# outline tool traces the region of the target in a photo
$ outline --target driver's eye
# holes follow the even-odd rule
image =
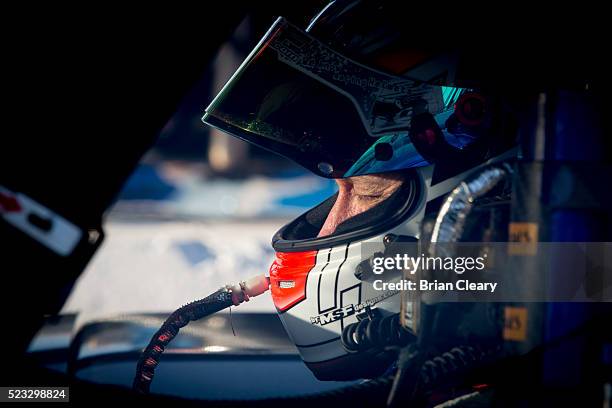
[[[355,194],[355,195],[359,200],[366,201],[374,201],[379,200],[383,197],[382,194],[378,194],[374,195],[370,194]]]

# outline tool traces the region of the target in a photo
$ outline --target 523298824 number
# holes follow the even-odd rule
[[[57,402],[69,402],[69,387],[0,387],[0,402],[40,401]]]

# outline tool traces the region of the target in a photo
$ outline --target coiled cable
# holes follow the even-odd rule
[[[136,373],[133,383],[133,389],[140,393],[148,393],[154,376],[154,372],[159,362],[159,360],[165,348],[175,337],[178,334],[179,330],[190,322],[200,319],[230,306],[233,304],[231,292],[224,288],[203,299],[195,301],[179,308],[170,315],[154,335],[142,354],[137,364]]]
[[[450,350],[432,358],[424,362],[421,369],[419,380],[422,386],[431,387],[445,381],[449,381],[460,376],[468,371],[478,367],[492,360],[492,357],[497,356],[500,350],[500,346],[488,348],[477,346],[464,345],[455,347]]]
[[[260,275],[235,285],[228,285],[220,289],[203,299],[192,302],[174,311],[166,320],[155,334],[141,355],[137,364],[136,373],[133,383],[133,390],[139,393],[148,394],[154,376],[154,372],[161,356],[166,347],[176,336],[181,328],[193,321],[203,318],[233,305],[237,306],[243,302],[249,301],[250,297],[257,296],[269,289],[269,281],[267,277]]]
[[[381,349],[390,346],[406,346],[416,338],[410,331],[401,326],[399,313],[381,318],[366,318],[358,322],[347,325],[342,332],[341,339],[342,344],[345,349],[350,352],[361,352],[373,349]]]

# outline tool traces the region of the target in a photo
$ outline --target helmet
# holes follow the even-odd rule
[[[291,159],[321,177],[338,178],[393,172],[402,176],[402,185],[382,203],[341,223],[330,236],[317,237],[337,197],[337,193],[279,230],[272,240],[277,257],[270,269],[271,295],[283,324],[305,363],[320,380],[344,380],[376,376],[385,370],[393,360],[393,354],[382,350],[361,352],[347,349],[343,334],[366,313],[384,317],[397,315],[400,309],[398,291],[378,291],[372,284],[375,279],[395,280],[401,277],[392,275],[376,276],[364,272],[364,264],[373,254],[384,251],[389,241],[417,241],[425,214],[438,208],[442,198],[479,166],[512,156],[515,136],[512,116],[502,100],[484,87],[466,86],[459,76],[461,55],[456,52],[427,46],[419,48],[398,2],[377,0],[345,1],[336,0],[327,5],[304,30],[281,17],[275,22],[206,110],[203,122],[249,142]]]

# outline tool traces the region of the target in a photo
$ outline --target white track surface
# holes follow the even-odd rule
[[[179,162],[161,162],[156,164],[143,164],[136,169],[104,223],[105,240],[77,282],[62,312],[79,314],[78,323],[131,313],[154,312],[170,312],[187,303],[204,297],[226,284],[239,281],[258,274],[267,273],[274,256],[271,241],[273,234],[290,220],[322,201],[334,192],[336,183],[299,171],[287,176],[274,178],[255,176],[237,180],[208,179],[199,165]],[[236,312],[275,312],[269,295],[265,294],[232,310]],[[153,193],[169,190],[164,196]]]
[[[79,323],[130,313],[149,312],[169,312],[189,302],[206,296],[225,284],[239,281],[257,274],[266,273],[274,257],[270,244],[271,237],[287,220],[251,223],[237,222],[132,222],[110,221],[105,226],[106,238],[103,244],[79,279],[63,309],[64,313],[79,312]],[[234,309],[234,312],[274,312],[274,307],[269,296],[264,294]]]

